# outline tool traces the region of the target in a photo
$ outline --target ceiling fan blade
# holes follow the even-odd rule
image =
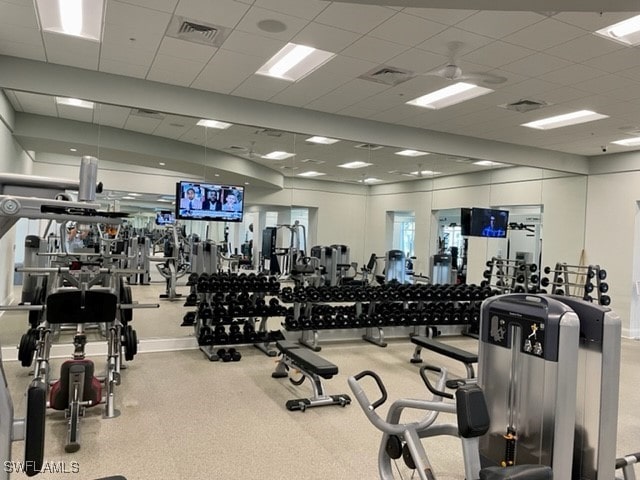
[[[496,85],[501,84],[507,81],[507,77],[502,76],[486,72],[471,72],[458,78],[464,80],[476,80],[486,84]]]
[[[457,57],[460,51],[464,44],[464,42],[460,41],[451,41],[447,43],[447,47],[449,63],[455,66]]]

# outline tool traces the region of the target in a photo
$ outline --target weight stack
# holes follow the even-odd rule
[[[520,294],[510,294],[484,300],[481,311],[478,363],[478,383],[484,391],[491,421],[490,431],[479,439],[482,466],[538,464],[552,466],[555,479],[571,479],[576,411],[576,383],[578,364],[579,318],[573,310],[559,300]],[[509,434],[516,440],[509,441],[504,437]]]

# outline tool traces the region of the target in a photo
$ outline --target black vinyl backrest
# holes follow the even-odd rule
[[[79,290],[64,290],[49,294],[46,298],[46,309],[47,321],[54,324],[67,323],[85,323],[90,322],[105,323],[109,323],[114,321],[116,317],[117,303],[117,298],[116,294],[109,291],[99,290],[88,290],[83,292]]]
[[[377,258],[375,253],[372,253],[366,267],[368,271],[373,271],[376,265],[376,258]]]
[[[457,417],[459,433],[461,437],[466,438],[478,437],[485,434],[488,430],[490,426],[490,419],[483,390],[476,384],[460,386],[456,391]]]

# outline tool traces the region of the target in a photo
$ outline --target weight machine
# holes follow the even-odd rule
[[[149,257],[149,261],[156,262],[156,267],[161,276],[166,280],[166,292],[160,295],[160,298],[173,301],[182,297],[182,294],[176,292],[177,280],[186,274],[189,269],[189,264],[184,262],[182,248],[181,249],[177,225],[175,224],[165,226],[165,234],[162,238],[164,242],[163,256],[153,256]]]

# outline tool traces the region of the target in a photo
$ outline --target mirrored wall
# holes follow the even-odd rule
[[[465,275],[468,283],[480,283],[487,259],[525,249],[548,265],[557,261],[577,261],[582,250],[585,215],[586,177],[562,172],[478,161],[474,159],[359,142],[357,138],[324,138],[308,133],[286,132],[265,127],[231,124],[197,125],[201,119],[114,105],[94,105],[86,109],[56,103],[55,97],[13,91],[5,92],[17,113],[16,139],[35,156],[34,175],[77,179],[80,156],[91,155],[99,158],[99,179],[106,189],[98,198],[105,208],[127,212],[130,228],[146,232],[153,238],[153,255],[161,255],[165,226],[154,223],[159,211],[175,211],[177,181],[187,181],[243,188],[244,216],[240,223],[183,220],[184,236],[208,239],[225,246],[227,252],[250,256],[254,268],[258,266],[264,228],[299,223],[305,226],[304,250],[316,245],[348,245],[351,261],[364,266],[374,252],[379,258],[377,272],[384,270],[384,252],[394,249],[403,250],[410,259],[415,274],[432,277],[434,256],[449,251],[461,238],[453,226],[456,212],[462,207],[489,207],[510,210],[515,222],[540,224],[538,241],[529,249],[527,233],[520,242],[514,233],[506,239],[468,238]],[[172,338],[191,335],[190,329],[180,329],[182,302],[162,303],[160,321],[136,325],[140,338]],[[38,222],[31,221],[19,227],[16,243],[24,242],[24,234],[43,232]],[[139,301],[157,301],[156,292],[146,294],[145,286],[136,286],[134,294]],[[3,335],[6,344],[15,344],[24,330],[24,320],[16,320],[15,336]],[[278,244],[285,249],[291,242],[290,230],[278,227]],[[152,265],[151,283],[165,282]],[[185,278],[179,288],[186,295]],[[16,261],[21,261],[18,247]]]

